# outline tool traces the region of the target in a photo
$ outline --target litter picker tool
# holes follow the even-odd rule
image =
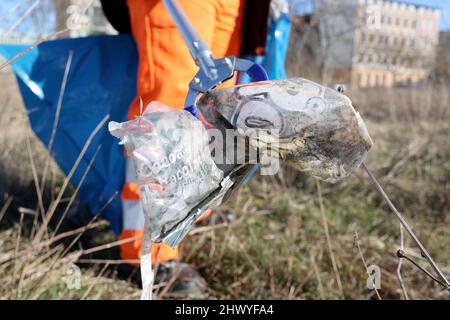
[[[421,267],[399,249],[397,255],[410,261],[448,290],[450,284],[438,266],[393,204],[363,161],[373,144],[363,120],[353,106],[351,100],[340,92],[302,78],[269,81],[265,71],[259,64],[232,56],[216,59],[207,45],[196,32],[176,0],[163,0],[199,69],[190,83],[184,106],[185,111],[174,110],[157,102],[152,102],[139,118],[124,123],[110,122],[109,127],[111,133],[122,140],[134,162],[141,187],[141,200],[145,216],[145,230],[142,248],[141,271],[143,282],[143,299],[150,299],[152,290],[151,243],[163,241],[173,247],[177,246],[198,219],[210,208],[220,205],[232,196],[258,164],[267,165],[261,159],[280,159],[297,169],[328,182],[335,182],[348,176],[353,170],[362,165],[391,209],[417,245],[437,276],[433,275]],[[238,135],[237,139],[225,144],[226,153],[239,147],[239,140],[245,142],[245,151],[257,150],[257,162],[248,161],[247,154],[239,160],[233,155],[232,162],[221,162],[213,159],[208,144],[211,131],[207,132],[205,127],[219,132],[223,138],[230,129]],[[215,88],[220,84],[232,78],[236,72],[246,73],[254,83],[226,88]]]
[[[182,9],[176,0],[162,0],[175,22],[177,27],[185,41],[193,58],[199,69],[197,73],[189,84],[189,89],[186,99],[184,109],[197,118],[200,118],[196,108],[196,100],[199,94],[205,93],[225,81],[233,77],[236,72],[245,72],[254,81],[268,80],[267,74],[263,68],[257,64],[231,56],[218,59],[214,58],[212,52],[204,41],[199,36],[187,18]],[[143,286],[142,299],[151,299],[152,295],[153,273],[151,263],[151,243],[163,241],[175,247],[187,233],[192,225],[201,217],[212,204],[219,204],[230,195],[230,191],[237,188],[256,164],[243,164],[225,172],[217,188],[213,190],[207,189],[211,185],[204,179],[200,179],[191,173],[199,172],[194,169],[190,172],[186,169],[186,175],[191,174],[190,182],[194,181],[203,186],[203,190],[210,190],[208,195],[193,208],[188,213],[183,219],[176,219],[178,223],[166,230],[166,225],[157,233],[161,234],[154,238],[149,230],[153,221],[146,216],[144,237],[142,246],[141,271]],[[158,123],[184,124],[183,128],[197,133],[197,140],[204,136],[196,124],[191,121],[182,114],[174,115],[179,120],[175,123],[171,121],[174,117],[165,113],[161,115],[166,118]],[[211,176],[217,178],[217,167],[206,159],[202,163],[209,168]],[[183,155],[178,158],[184,168],[192,168],[191,164],[182,161]],[[113,124],[109,129],[120,133],[120,125]],[[155,210],[153,201],[149,200],[147,205]],[[180,151],[176,154],[184,155],[185,149]],[[146,202],[146,195],[143,191],[143,202]],[[176,213],[172,211],[171,217],[177,217]],[[202,150],[198,142],[197,152]],[[160,139],[168,138],[158,135]],[[156,138],[147,136],[147,139]],[[146,137],[141,137],[142,142]],[[150,125],[149,130],[154,129]],[[149,189],[148,194],[152,192]]]
[[[197,118],[199,117],[198,111],[196,105],[196,101],[200,94],[205,94],[218,85],[232,78],[236,72],[246,73],[253,82],[268,80],[268,76],[263,67],[258,64],[248,60],[238,58],[233,56],[229,56],[222,58],[214,58],[212,52],[208,46],[201,38],[191,24],[182,9],[177,0],[162,0],[172,17],[186,44],[199,70],[189,84],[189,90],[185,102],[184,108]],[[255,164],[242,164],[225,171],[225,175],[221,182],[219,187],[200,203],[196,207],[192,209],[188,215],[173,228],[162,234],[160,240],[174,246],[186,235],[190,228],[195,222],[199,218],[208,210],[211,203],[219,204],[230,198],[233,192],[244,182],[246,178],[255,166]]]

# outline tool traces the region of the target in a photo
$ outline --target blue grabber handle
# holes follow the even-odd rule
[[[243,59],[238,59],[236,69],[242,72],[247,74],[253,82],[265,81],[269,80],[268,74],[264,68],[260,65],[251,61]],[[260,166],[260,164],[255,164],[248,173],[244,179],[243,184],[247,184],[251,179],[254,175]]]
[[[215,83],[206,83],[208,79],[203,78],[202,82],[195,79],[200,79],[201,75],[201,70],[191,82],[189,86],[189,91],[185,103],[184,109],[190,113],[197,118],[199,118],[197,109],[195,103],[196,99],[198,95],[212,89],[219,84],[229,79],[234,75],[234,71],[238,71],[242,73],[246,73],[250,78],[254,82],[264,81],[269,80],[267,73],[264,68],[260,65],[254,62],[249,60],[232,57],[227,57],[223,59],[216,60],[214,61],[219,61],[223,60],[228,61],[232,64],[233,68],[231,73],[228,72],[226,75],[226,79]],[[219,70],[219,74],[224,73]]]

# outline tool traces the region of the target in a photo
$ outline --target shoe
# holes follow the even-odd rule
[[[227,209],[223,209],[225,210],[213,210],[211,214],[207,217],[202,220],[197,222],[196,224],[202,226],[206,226],[217,225],[226,224],[230,223],[233,218],[233,214],[231,210]]]

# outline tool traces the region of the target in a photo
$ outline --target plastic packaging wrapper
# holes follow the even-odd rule
[[[207,133],[201,122],[186,111],[173,109],[156,102],[152,102],[140,117],[123,123],[109,122],[109,129],[112,135],[121,139],[134,163],[141,194],[141,201],[146,220],[151,241],[156,242],[163,241],[162,237],[175,227],[178,223],[184,219],[192,209],[213,191],[218,188],[224,174],[217,167],[213,160],[208,146],[209,140]],[[176,245],[178,241],[170,244]]]
[[[200,98],[197,105],[203,117],[207,122],[209,126],[223,130],[232,126],[240,132],[248,132],[252,130],[256,130],[277,132],[277,135],[259,135],[255,138],[249,137],[249,144],[255,147],[271,143],[275,152],[280,159],[289,163],[299,170],[329,182],[335,182],[347,176],[360,165],[373,144],[365,125],[359,114],[355,111],[349,98],[333,89],[328,88],[305,79],[291,79],[259,82],[228,88],[212,90]]]

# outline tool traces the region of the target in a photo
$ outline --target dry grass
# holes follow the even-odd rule
[[[354,242],[355,230],[359,234],[361,249],[369,264],[377,264],[382,270],[382,288],[379,293],[383,299],[403,299],[402,291],[396,275],[398,260],[394,253],[400,248],[399,224],[361,169],[345,180],[335,185],[321,183],[327,225],[326,229],[314,179],[285,167],[277,177],[258,177],[243,189],[231,205],[237,218],[228,229],[190,238],[185,245],[185,253],[188,260],[201,268],[210,285],[212,296],[224,298],[243,298],[358,299],[375,298],[375,292],[366,288],[367,273]],[[450,212],[450,128],[449,124],[450,106],[448,87],[423,87],[411,89],[401,88],[387,90],[378,89],[348,92],[367,124],[375,144],[366,161],[379,178],[398,207],[406,216],[421,239],[448,276],[450,272],[450,255],[447,249],[450,244],[449,216]],[[414,299],[448,299],[449,295],[406,261],[401,268],[408,296]],[[406,237],[406,250],[418,256],[417,248],[411,248],[412,242]],[[331,236],[332,249],[328,244],[327,231]]]
[[[105,269],[93,268],[81,271],[80,288],[70,286],[71,273],[70,272],[80,256],[82,252],[78,250],[71,253],[63,254],[65,249],[62,245],[48,246],[52,241],[43,241],[37,246],[33,246],[28,238],[20,237],[22,230],[21,225],[0,232],[0,243],[2,249],[0,255],[0,271],[2,275],[0,279],[0,299],[138,299],[140,292],[136,287],[127,282],[118,280],[112,277],[105,277]]]
[[[413,123],[426,121],[431,122],[441,122],[450,120],[450,100],[449,83],[445,85],[441,84],[422,84],[413,88],[403,87],[393,88],[389,89],[385,88],[360,89],[352,90],[350,89],[347,93],[352,99],[355,106],[365,117],[375,121],[405,122]]]
[[[55,163],[50,163],[43,196],[35,187],[41,185],[39,181],[48,162],[47,153],[44,147],[31,132],[22,103],[12,76],[9,72],[0,72],[0,94],[4,99],[1,108],[0,125],[2,126],[0,158],[0,190],[1,194],[0,211],[0,292],[0,299],[136,299],[140,295],[138,288],[128,282],[117,280],[108,269],[96,267],[81,270],[81,289],[71,290],[67,285],[73,265],[85,253],[82,248],[76,248],[80,243],[73,242],[74,250],[69,251],[62,243],[71,243],[74,238],[78,238],[88,231],[84,228],[54,235],[44,225],[37,223],[41,210],[49,218],[56,209],[63,210],[73,192],[70,187],[63,191],[65,178]],[[93,227],[102,223],[94,223]]]
[[[271,177],[257,177],[240,191],[235,199],[227,206],[234,211],[234,220],[227,227],[201,229],[191,234],[182,246],[183,259],[197,266],[209,284],[208,295],[212,298],[348,299],[376,298],[375,293],[366,288],[367,273],[355,243],[354,234],[358,232],[361,251],[368,265],[377,264],[382,270],[380,297],[384,299],[399,299],[403,296],[396,276],[397,260],[394,252],[400,247],[398,224],[363,172],[359,169],[349,178],[335,185],[320,183],[323,203],[321,208],[316,180],[283,167],[279,175]],[[400,210],[405,213],[419,236],[446,273],[450,274],[450,255],[449,202],[450,148],[448,140],[450,129],[447,119],[449,106],[447,92],[443,90],[439,92],[441,104],[435,109],[433,100],[426,103],[422,95],[406,94],[401,100],[393,92],[391,98],[372,92],[349,93],[366,120],[375,145],[367,160],[368,164],[378,176]],[[82,270],[82,290],[68,290],[65,281],[67,271],[83,252],[76,250],[64,255],[62,246],[49,244],[55,239],[33,243],[27,228],[28,212],[36,212],[39,207],[26,141],[29,130],[24,111],[11,75],[7,73],[0,73],[0,93],[2,97],[0,121],[2,132],[0,140],[0,189],[5,216],[0,222],[3,227],[0,236],[0,299],[33,298],[69,299],[96,298],[116,299],[137,298],[140,294],[135,286],[115,279],[113,273],[97,266]],[[403,264],[403,277],[409,297],[418,299],[449,298],[447,294],[407,262]],[[56,198],[63,185],[64,177],[55,164],[51,163],[43,199],[45,209]],[[30,145],[37,173],[40,177],[47,153],[41,143],[31,134]],[[112,241],[110,233],[101,231],[98,245]],[[63,209],[73,191],[69,187],[60,202]],[[408,239],[405,246],[408,252],[414,252]],[[380,102],[375,110],[376,96]],[[434,100],[438,94],[429,94]],[[415,116],[403,116],[409,112]]]
[[[185,245],[184,253],[189,260],[200,268],[210,284],[213,296],[224,298],[245,298],[356,299],[375,298],[375,292],[366,289],[366,269],[361,261],[353,234],[358,231],[362,251],[368,264],[377,264],[382,270],[380,295],[384,299],[402,299],[401,290],[396,276],[397,260],[395,253],[399,246],[399,224],[375,190],[361,168],[345,181],[334,185],[321,183],[325,213],[339,276],[343,286],[342,295],[328,249],[326,233],[324,229],[319,199],[314,179],[294,172],[284,167],[282,173],[275,177],[258,177],[242,190],[231,206],[236,218],[227,230],[215,231],[190,238]],[[427,247],[448,275],[450,256],[447,248],[450,243],[449,206],[450,191],[448,181],[450,169],[448,141],[450,130],[447,124],[423,124],[412,127],[407,124],[377,124],[369,121],[369,129],[376,144],[368,159],[368,164],[376,173],[398,206],[405,214]],[[421,273],[406,262],[403,266],[403,277],[410,297],[418,299],[449,298],[448,292],[444,292]],[[408,246],[413,243],[407,239],[406,251],[418,253]]]

